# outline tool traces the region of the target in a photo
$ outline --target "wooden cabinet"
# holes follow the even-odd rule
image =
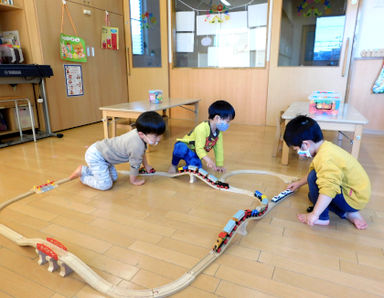
[[[82,125],[102,120],[99,107],[128,101],[125,54],[124,23],[122,14],[110,13],[111,25],[119,28],[119,51],[101,49],[101,28],[104,24],[105,10],[91,6],[91,4],[98,5],[105,2],[91,0],[86,9],[91,10],[91,15],[84,15],[84,1],[67,1],[68,8],[78,31],[78,35],[84,39],[91,55],[86,63],[79,63],[60,60],[59,47],[61,1],[41,0],[35,0],[35,7],[43,60],[42,64],[50,64],[55,74],[46,83],[52,131],[57,131]],[[82,65],[84,96],[67,97],[64,70],[66,64]],[[75,35],[68,18],[65,14],[64,30],[65,34]],[[118,3],[122,6],[122,0],[115,0],[110,2]]]

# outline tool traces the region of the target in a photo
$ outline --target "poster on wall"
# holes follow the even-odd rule
[[[81,38],[77,36],[72,36],[61,33],[60,36],[60,56],[62,60],[64,60],[76,62],[87,62],[87,58],[85,54],[85,41]]]
[[[119,50],[119,38],[118,29],[117,27],[103,26],[102,27],[101,46],[104,50],[105,49]]]
[[[83,83],[82,70],[82,66],[80,65],[76,65],[70,64],[72,65],[64,65],[65,78],[66,88],[66,92],[68,97],[79,96],[83,96],[84,94]]]

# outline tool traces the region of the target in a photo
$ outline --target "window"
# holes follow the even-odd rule
[[[344,32],[347,0],[322,1],[310,0],[283,0],[283,5],[281,21],[280,40],[278,66],[339,66],[340,56]]]
[[[124,0],[130,2],[130,15],[131,37],[133,67],[161,67],[161,46],[159,1],[165,1],[163,0]]]
[[[131,24],[132,46],[132,54],[135,55],[143,55],[144,53],[144,39],[142,23],[141,17],[142,5],[142,1],[140,0],[136,0],[138,1],[130,1],[130,11],[131,19],[130,17]]]
[[[174,43],[176,45],[174,51],[174,63],[175,67],[225,68],[233,67],[238,68],[261,67],[265,67],[265,62],[267,31],[268,0],[256,0],[252,1],[248,0],[213,0],[209,1],[199,0],[175,0],[176,23],[175,26],[176,31]]]

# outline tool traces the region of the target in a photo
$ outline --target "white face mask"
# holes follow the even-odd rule
[[[145,136],[146,140],[146,143],[152,146],[154,146],[158,145],[158,141],[151,140],[148,136]]]
[[[311,153],[310,154],[309,150],[300,150],[302,149],[298,150],[297,152],[300,157],[311,158],[312,158]]]
[[[298,154],[300,158],[312,158],[312,156],[309,150],[308,149],[306,150],[299,149],[297,152],[297,154]]]
[[[158,145],[158,141],[153,141],[148,138],[147,139],[147,144],[154,146]]]

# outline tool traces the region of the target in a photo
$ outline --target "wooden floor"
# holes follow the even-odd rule
[[[128,177],[121,175],[110,191],[97,191],[83,185],[77,180],[66,183],[51,191],[38,195],[34,195],[11,205],[0,212],[0,223],[8,226],[27,237],[53,237],[64,243],[68,248],[107,280],[119,286],[137,289],[157,287],[177,279],[209,252],[223,226],[237,210],[257,206],[253,198],[217,191],[200,182],[189,184],[187,177],[176,178],[150,177],[143,187],[130,186]],[[384,172],[384,136],[364,135],[359,158],[372,180],[372,199],[363,213],[369,224],[367,231],[357,231],[348,221],[331,216],[331,226],[311,228],[297,221],[296,214],[305,210],[309,205],[306,187],[274,209],[264,218],[248,225],[248,235],[236,237],[224,254],[188,287],[173,297],[384,297]],[[47,179],[59,180],[68,176],[77,165],[83,163],[86,147],[103,137],[101,123],[65,131],[63,139],[51,138],[0,149],[0,203],[30,190],[32,186],[45,183]],[[74,274],[64,278],[47,271],[47,266],[38,266],[34,249],[30,247],[21,248],[0,235],[0,297],[103,297]],[[281,166],[278,159],[271,157],[275,128],[232,125],[224,136],[226,170],[254,169],[274,171],[289,175],[300,176],[306,173],[308,161],[299,161],[292,152],[289,166]],[[193,122],[171,121],[171,136],[163,139],[157,147],[151,148],[148,154],[149,161],[157,170],[167,171],[175,138],[182,136],[192,128]],[[231,176],[229,183],[244,189],[261,191],[271,197],[286,188],[284,183],[274,177],[255,175]],[[129,165],[119,165],[117,170],[129,170]],[[349,150],[351,146],[346,141],[342,146]],[[334,140],[336,135],[330,134],[327,139]]]

